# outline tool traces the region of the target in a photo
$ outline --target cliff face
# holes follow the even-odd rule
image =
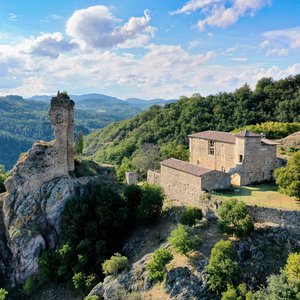
[[[56,140],[49,142],[37,142],[27,153],[23,154],[12,171],[10,177],[6,180],[5,185],[7,192],[0,195],[0,201],[2,205],[3,229],[7,245],[11,253],[12,278],[22,284],[28,276],[38,274],[38,260],[41,253],[44,249],[54,249],[59,241],[61,216],[67,200],[74,197],[83,197],[88,191],[88,183],[94,180],[93,178],[85,179],[77,179],[68,173],[74,170],[73,108],[75,103],[67,95],[59,94],[51,100],[50,118],[55,131]]]

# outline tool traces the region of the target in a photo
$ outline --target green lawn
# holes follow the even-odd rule
[[[266,207],[270,207],[282,209],[293,209],[300,210],[300,205],[295,199],[279,193],[276,185],[272,183],[266,183],[250,186],[236,187],[232,190],[228,191],[213,192],[212,194],[218,199],[223,201],[227,199],[234,198],[243,201],[248,205],[254,205]]]

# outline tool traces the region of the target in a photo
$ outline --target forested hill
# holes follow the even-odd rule
[[[196,94],[189,98],[182,96],[178,102],[168,104],[164,107],[154,106],[131,119],[112,124],[87,136],[85,140],[85,153],[100,162],[120,164],[123,158],[128,156],[129,160],[138,153],[143,144],[151,143],[163,147],[164,151],[176,152],[178,145],[186,145],[186,138],[188,134],[206,130],[215,130],[228,131],[251,124],[263,123],[268,121],[291,122],[300,122],[300,74],[276,81],[271,78],[264,78],[258,81],[255,90],[251,90],[249,86],[245,85],[231,93],[223,92],[205,97]]]

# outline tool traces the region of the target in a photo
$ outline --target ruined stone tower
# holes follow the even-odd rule
[[[55,148],[59,149],[57,159],[59,163],[61,168],[65,169],[66,173],[74,171],[74,101],[65,93],[60,93],[58,92],[56,97],[53,97],[51,101],[51,107],[49,111],[49,115],[52,125],[54,129],[55,141]]]

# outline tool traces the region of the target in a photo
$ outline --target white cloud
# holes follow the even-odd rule
[[[249,59],[245,57],[236,57],[231,59],[232,61],[241,62],[245,62]]]
[[[9,13],[7,19],[10,21],[14,22],[18,20],[18,16],[17,15],[13,13]]]
[[[222,0],[190,0],[190,1],[186,3],[183,7],[174,11],[170,12],[171,15],[181,14],[182,13],[189,14],[199,9],[202,9],[207,7],[207,6],[222,2]]]
[[[217,27],[222,28],[226,28],[231,25],[235,23],[242,17],[248,14],[252,16],[254,15],[256,11],[262,8],[271,4],[271,0],[190,0],[181,8],[170,13],[173,15],[184,13],[189,14],[195,11],[200,10],[201,14],[203,14],[204,18],[199,20],[197,24],[198,28],[203,32],[207,26]]]
[[[151,19],[149,10],[144,10],[144,17],[131,17],[128,22],[120,26],[116,25],[122,21],[113,16],[109,8],[102,5],[98,5],[84,9],[75,11],[68,21],[66,28],[66,33],[74,39],[72,40],[84,48],[90,47],[91,48],[110,48],[127,42],[136,40],[141,42],[140,46],[146,43],[154,33],[154,28],[150,26]],[[134,43],[135,48],[139,43]]]
[[[260,45],[260,47],[266,49],[268,56],[285,56],[295,49],[300,49],[300,27],[295,27],[293,28],[263,32],[264,41]]]
[[[54,33],[43,33],[39,36],[35,38],[33,37],[24,41],[23,48],[25,53],[37,55],[42,56],[48,56],[53,58],[57,58],[61,52],[68,51],[76,48],[76,45],[70,43],[64,39],[63,35],[59,31]]]
[[[191,49],[193,49],[197,47],[201,44],[201,41],[199,40],[193,40],[189,42],[188,47],[189,51]]]

